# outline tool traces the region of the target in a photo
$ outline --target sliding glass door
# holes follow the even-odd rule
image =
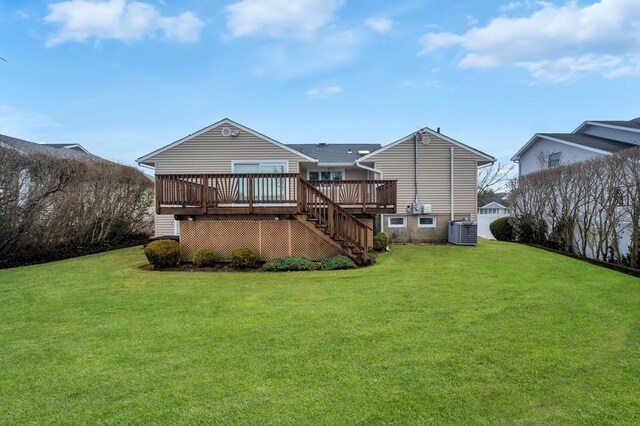
[[[284,178],[273,176],[258,176],[252,179],[251,185],[249,185],[249,178],[239,178],[238,183],[238,196],[239,202],[244,203],[249,201],[249,196],[250,186],[253,187],[253,200],[259,203],[265,203],[286,200],[287,196],[286,192],[287,186]],[[234,163],[234,173],[241,174],[254,174],[258,175],[286,173],[287,165],[285,162],[266,162],[244,163]]]

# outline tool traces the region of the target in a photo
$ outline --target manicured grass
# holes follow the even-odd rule
[[[139,270],[145,261],[140,247],[42,265],[0,271],[0,422],[8,424],[43,423],[91,424],[152,423],[328,424],[360,423],[555,424],[640,423],[640,279],[530,247],[485,241],[477,248],[434,246],[395,246],[375,267],[352,271],[285,273],[164,273]]]

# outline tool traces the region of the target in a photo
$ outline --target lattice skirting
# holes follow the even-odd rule
[[[231,252],[237,247],[251,247],[259,253],[262,260],[268,260],[288,256],[305,256],[315,261],[338,254],[338,250],[314,233],[303,224],[296,220],[221,220],[217,221],[197,220],[196,221],[180,221],[180,242],[182,250],[182,256],[184,260],[191,260],[195,251],[201,248],[211,248],[222,256],[224,260],[230,260]]]

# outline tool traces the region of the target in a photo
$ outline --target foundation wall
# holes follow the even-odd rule
[[[201,248],[209,248],[220,254],[224,260],[230,260],[232,251],[239,247],[250,247],[258,252],[262,260],[268,260],[288,256],[304,256],[316,261],[339,254],[338,250],[321,238],[299,221],[286,219],[287,220],[208,220],[180,221],[180,240],[183,260],[190,261],[195,251]]]
[[[450,215],[427,215],[436,217],[436,227],[418,227],[418,216],[411,215],[384,215],[384,230],[390,237],[392,242],[446,242],[448,239],[448,225],[450,221]],[[403,216],[406,218],[406,227],[389,227],[389,217],[398,217]],[[461,220],[469,216],[467,215],[456,215],[455,220]]]

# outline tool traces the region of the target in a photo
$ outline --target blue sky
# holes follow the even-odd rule
[[[227,116],[284,143],[347,142],[389,143],[421,127],[442,128],[442,132],[505,161],[536,132],[570,132],[586,119],[629,119],[640,116],[640,8],[637,0],[567,1],[418,0],[200,0],[88,1],[3,0],[0,4],[0,55],[8,61],[0,61],[0,133],[40,142],[76,142],[103,157],[131,164],[140,156]]]

